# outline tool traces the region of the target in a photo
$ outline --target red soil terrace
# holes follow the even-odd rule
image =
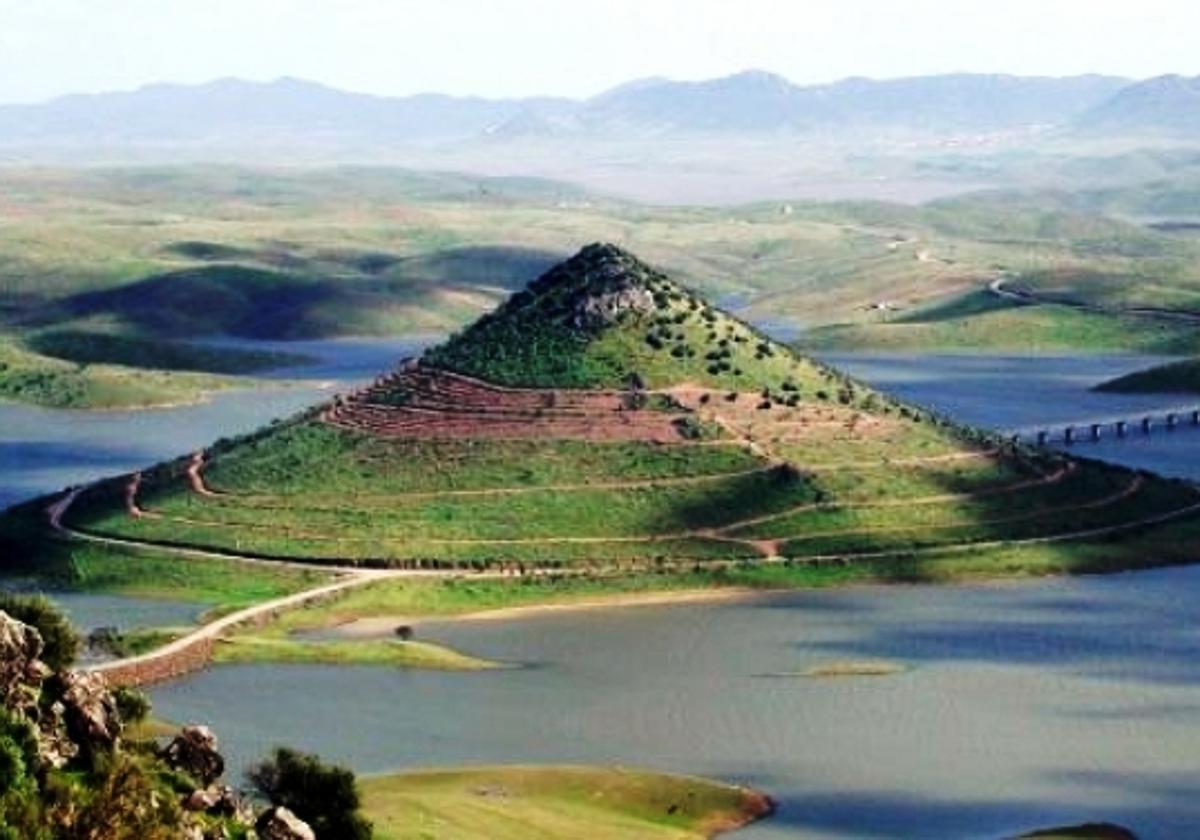
[[[412,366],[381,378],[370,386],[337,401],[321,418],[332,425],[376,436],[413,438],[570,439],[593,441],[648,441],[664,443],[680,442],[682,437],[676,424],[687,412],[636,410],[631,405],[629,392],[606,390],[574,391],[570,390],[506,388],[450,372],[422,366]]]

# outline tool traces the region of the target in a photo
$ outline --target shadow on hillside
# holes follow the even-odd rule
[[[309,250],[297,243],[270,243],[259,250],[231,249],[217,243],[187,242],[175,244],[203,265],[152,275],[118,287],[77,294],[39,309],[25,320],[33,326],[47,326],[78,318],[107,318],[148,333],[173,337],[224,334],[243,338],[281,340],[379,332],[388,322],[379,320],[390,312],[397,318],[441,320],[443,327],[458,326],[499,302],[507,292],[522,287],[560,259],[559,253],[519,247],[479,246],[449,248],[409,257],[375,250]],[[231,252],[236,262],[224,261]]]

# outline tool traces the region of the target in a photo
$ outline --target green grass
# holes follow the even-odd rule
[[[378,840],[405,840],[434,837],[450,840],[525,840],[534,836],[548,840],[578,838],[581,830],[596,840],[669,840],[697,840],[734,828],[765,815],[769,807],[760,793],[697,778],[614,768],[509,766],[427,771],[361,779],[364,814],[373,822]]]
[[[602,246],[590,246],[506,301],[496,312],[480,318],[469,328],[426,354],[430,363],[505,385],[573,388],[624,387],[634,378],[653,388],[692,383],[732,390],[781,389],[785,382],[798,387],[803,394],[829,384],[830,374],[808,360],[797,359],[770,339],[715,308],[628,253]],[[610,316],[585,311],[589,302],[624,294],[634,299],[624,310]],[[621,271],[622,281],[605,280],[604,269]]]
[[[89,409],[137,408],[197,402],[213,391],[246,384],[235,379],[199,373],[174,373],[157,370],[147,370],[104,364],[78,364],[30,352],[0,337],[0,400],[10,400],[54,408]]]
[[[643,443],[588,443],[577,441],[528,441],[412,440],[375,438],[309,422],[286,425],[267,435],[250,438],[235,445],[219,446],[205,477],[213,488],[237,494],[301,495],[315,503],[342,504],[347,497],[354,497],[357,504],[371,504],[367,496],[380,500],[402,493],[612,482],[729,473],[761,466],[762,460],[736,446],[674,447]]]
[[[1200,360],[1190,359],[1157,366],[1112,379],[1098,385],[1094,390],[1112,393],[1170,393],[1191,394],[1200,393]]]
[[[331,627],[366,618],[406,620],[449,617],[499,610],[547,605],[565,606],[697,591],[819,589],[867,583],[950,583],[987,579],[1043,577],[1049,575],[1093,574],[1196,563],[1200,558],[1194,547],[1200,539],[1200,516],[1165,526],[1083,541],[1022,546],[1002,546],[922,556],[912,555],[844,563],[758,565],[751,562],[728,568],[661,573],[654,572],[491,579],[405,580],[383,581],[350,591],[333,600],[286,612],[275,619],[270,627],[279,632]]]
[[[246,374],[268,369],[301,364],[307,361],[306,357],[292,354],[203,345],[129,335],[71,329],[61,329],[32,334],[24,342],[32,352],[81,365],[105,364],[137,368],[222,374]]]
[[[36,584],[46,588],[195,602],[210,605],[210,612],[230,612],[239,608],[311,588],[330,580],[326,574],[274,565],[257,565],[221,560],[186,560],[150,549],[127,549],[60,539],[46,531],[41,511],[42,502],[36,501],[11,508],[0,515],[0,578]]]
[[[440,645],[426,642],[386,640],[358,640],[310,641],[253,633],[239,633],[220,640],[214,651],[214,661],[220,663],[266,663],[354,665],[367,665],[414,669],[452,671],[475,671],[503,667],[497,663],[460,653]]]
[[[619,241],[717,301],[735,295],[740,314],[811,327],[873,321],[872,305],[889,301],[905,313],[985,285],[1002,268],[1054,293],[1102,304],[1194,307],[1200,284],[1200,243],[1098,215],[1106,211],[1163,213],[1194,203],[1195,188],[1166,181],[1126,194],[981,194],[914,207],[868,202],[793,203],[785,216],[775,201],[733,208],[645,207],[589,196],[568,185],[372,168],[345,168],[292,172],[210,167],[72,171],[7,169],[0,181],[5,200],[5,249],[0,258],[0,320],[19,333],[32,325],[59,326],[89,317],[173,336],[211,332],[280,337],[445,332],[466,324],[588,240]],[[1076,331],[1057,336],[1063,342],[1092,340]],[[914,347],[922,334],[910,329],[907,340]]]
[[[975,303],[984,291],[949,301],[925,315],[901,317],[879,322],[825,326],[806,333],[798,343],[804,349],[870,349],[880,351],[1014,352],[1029,354],[1059,352],[1141,352],[1151,354],[1195,352],[1200,349],[1200,339],[1191,327],[1146,318],[1089,312],[1064,306],[1046,305],[1018,305],[982,306]]]

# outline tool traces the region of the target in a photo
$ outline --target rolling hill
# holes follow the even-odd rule
[[[216,554],[341,565],[476,570],[547,568],[573,572],[700,570],[740,564],[846,564],[856,560],[904,566],[922,558],[1090,538],[1110,552],[1126,532],[1142,534],[1151,523],[1181,515],[1199,501],[1191,487],[995,439],[899,403],[779,345],[614,245],[592,245],[555,267],[465,330],[365,387],[287,421],[179,461],[91,486],[72,497],[62,523],[76,534],[111,545],[201,549]]]
[[[1116,93],[1110,98],[1083,112],[1075,121],[1075,129],[1085,133],[1116,133],[1129,135],[1148,134],[1160,134],[1195,137],[1200,130],[1200,77],[1190,78],[1177,75],[1165,75],[1132,84]]]

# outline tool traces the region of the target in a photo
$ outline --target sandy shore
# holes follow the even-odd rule
[[[327,631],[346,638],[366,638],[390,634],[399,625],[420,625],[510,620],[527,618],[549,614],[695,603],[733,601],[768,594],[770,590],[743,588],[709,589],[617,594],[564,602],[500,608],[456,615],[421,615],[413,616],[397,615],[360,618],[341,623]]]

